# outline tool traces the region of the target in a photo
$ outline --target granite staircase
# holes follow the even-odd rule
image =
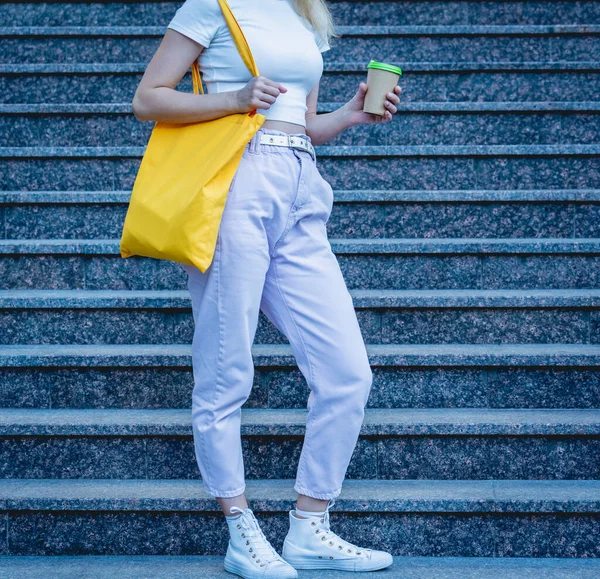
[[[317,150],[319,168],[335,189],[335,205],[328,225],[331,242],[352,293],[375,377],[361,436],[332,515],[334,529],[353,542],[391,550],[396,563],[381,574],[403,578],[600,577],[600,1],[368,1],[329,2],[342,34],[326,55],[318,113],[333,111],[354,94],[371,58],[400,64],[405,72],[401,108],[391,123],[353,127]],[[0,571],[1,577],[221,577],[228,532],[213,498],[205,494],[194,457],[190,423],[192,315],[184,271],[171,262],[119,256],[118,241],[134,177],[153,124],[137,122],[129,110],[133,93],[179,2],[30,2],[1,3],[0,24]],[[253,350],[256,371],[253,392],[244,406],[242,431],[249,500],[273,544],[280,549],[295,496],[292,486],[303,438],[308,390],[285,338],[262,315]],[[346,577],[348,573],[300,572],[301,577]],[[191,92],[189,72],[179,88]]]

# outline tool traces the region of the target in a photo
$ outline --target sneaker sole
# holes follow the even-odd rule
[[[359,568],[355,568],[355,561],[349,560],[329,560],[325,559],[311,560],[304,559],[300,560],[284,557],[285,560],[297,569],[324,569],[363,572],[368,572],[386,568],[390,566],[394,562],[380,564],[376,564]]]
[[[261,579],[263,576],[263,571],[250,572],[240,566],[236,563],[230,562],[226,560],[224,563],[224,569],[229,572],[240,576],[244,579]],[[297,574],[294,576],[290,576],[290,579],[295,579],[299,576]]]

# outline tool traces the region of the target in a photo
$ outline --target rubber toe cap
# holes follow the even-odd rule
[[[264,575],[264,579],[298,579],[298,574],[297,570],[288,563],[284,562],[274,561],[268,567]]]
[[[376,570],[385,568],[389,566],[393,563],[393,556],[388,552],[380,550],[372,550],[369,559],[362,559],[362,564],[356,566],[362,568],[366,567],[371,570]]]

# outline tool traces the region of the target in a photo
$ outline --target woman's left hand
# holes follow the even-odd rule
[[[351,125],[362,124],[388,122],[392,120],[392,115],[396,113],[397,109],[396,105],[399,103],[402,90],[400,86],[396,85],[393,93],[387,93],[385,102],[384,103],[385,111],[383,116],[363,112],[364,101],[367,90],[367,83],[360,82],[358,90],[354,97],[344,105],[348,115]]]

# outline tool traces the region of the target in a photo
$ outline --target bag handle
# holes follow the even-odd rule
[[[227,0],[218,0],[227,24],[237,48],[245,64],[253,76],[258,76],[259,72],[252,54],[251,50],[240,26],[226,1]],[[204,93],[201,82],[201,77],[197,61],[196,59],[192,64],[192,81],[194,94]]]

